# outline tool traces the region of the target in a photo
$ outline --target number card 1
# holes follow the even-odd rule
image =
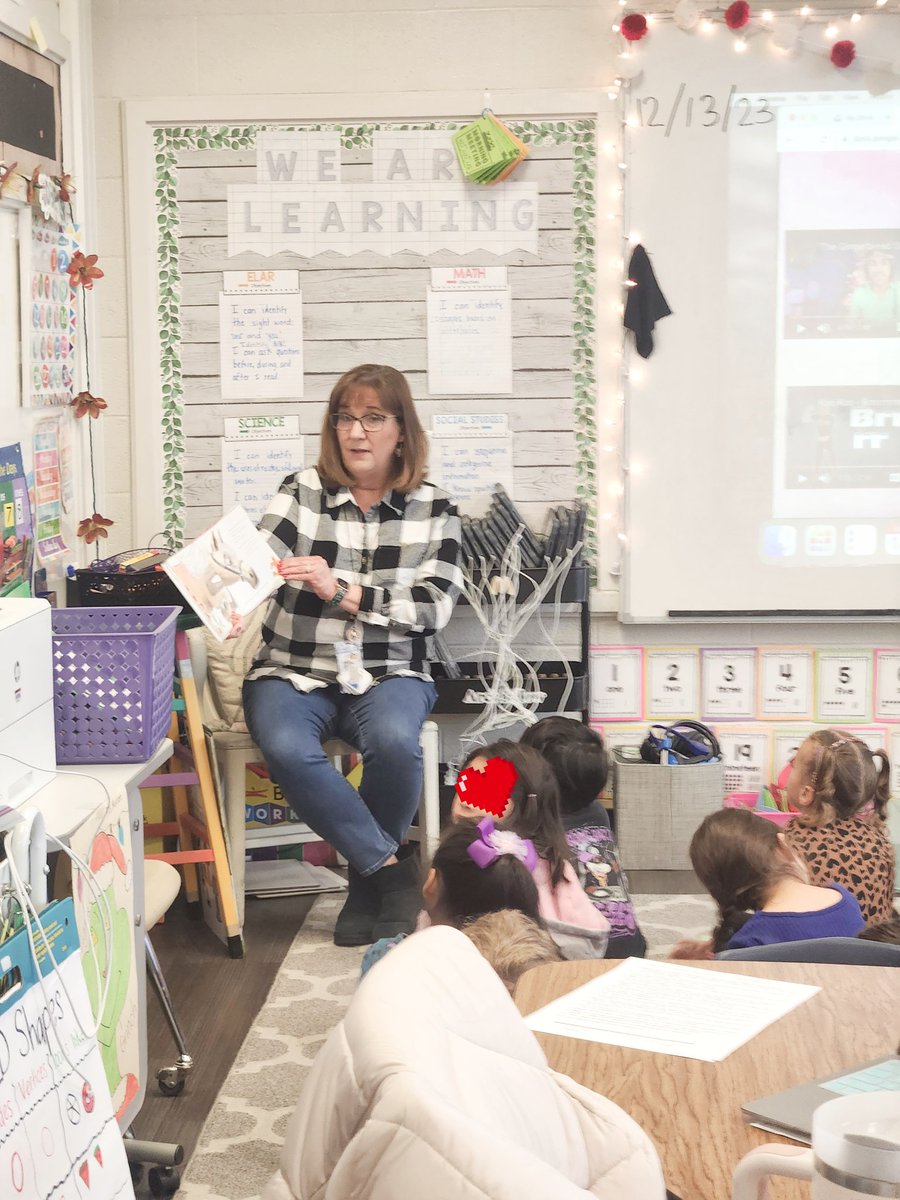
[[[816,719],[829,724],[867,721],[871,715],[873,656],[872,651],[852,650],[819,650],[817,654],[817,706]]]
[[[753,718],[755,714],[755,683],[756,651],[752,648],[736,648],[732,649],[704,649],[701,656],[702,668],[702,708],[704,720]]]
[[[646,698],[646,716],[651,719],[667,717],[694,717],[698,712],[699,649],[680,649],[652,648],[645,651],[647,685]]]
[[[877,649],[875,653],[875,720],[900,721],[900,649]]]
[[[762,720],[808,720],[812,718],[813,704],[813,650],[799,647],[766,647],[759,650],[758,669],[759,686],[757,708],[758,718]]]
[[[592,717],[600,717],[613,721],[627,721],[643,718],[643,651],[641,647],[597,646],[590,649],[590,713]]]

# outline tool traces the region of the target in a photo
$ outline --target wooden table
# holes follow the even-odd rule
[[[722,1061],[712,1063],[543,1034],[536,1034],[552,1067],[614,1101],[640,1124],[658,1148],[668,1187],[684,1200],[728,1200],[736,1162],[753,1146],[781,1139],[743,1123],[741,1103],[895,1051],[900,1037],[900,970],[894,968],[749,962],[680,963],[692,969],[713,970],[816,985],[823,989]],[[526,1015],[616,966],[614,962],[579,961],[542,966],[525,973],[516,988],[516,1003]],[[808,1200],[809,1184],[780,1179],[772,1183],[772,1200]]]

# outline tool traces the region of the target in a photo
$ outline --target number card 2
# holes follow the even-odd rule
[[[756,651],[752,648],[736,648],[732,649],[703,649],[702,654],[702,702],[703,720],[752,718],[755,714],[755,683]]]
[[[875,653],[875,720],[900,721],[900,649],[877,649]]]
[[[652,648],[645,651],[647,687],[646,692],[646,715],[650,720],[665,717],[694,717],[698,712],[699,649],[686,649],[682,647],[673,649]]]
[[[850,650],[819,650],[817,654],[817,706],[816,719],[829,724],[866,721],[871,715],[873,658],[872,651]]]
[[[643,651],[641,647],[597,646],[590,649],[590,713],[592,717],[601,717],[613,721],[628,721],[643,718]]]
[[[796,647],[767,647],[759,650],[758,659],[759,691],[758,696],[758,717],[763,720],[778,719],[808,719],[812,718],[813,676],[813,650]]]

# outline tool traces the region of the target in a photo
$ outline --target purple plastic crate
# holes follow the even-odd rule
[[[174,644],[178,606],[110,608],[69,608],[52,610],[55,735],[57,760],[60,764],[92,764],[143,761],[150,758],[167,731],[170,721],[174,667]]]

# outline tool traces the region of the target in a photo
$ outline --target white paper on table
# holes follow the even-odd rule
[[[530,1015],[525,1021],[534,1031],[707,1061],[720,1061],[768,1026],[819,991],[818,987],[632,958],[612,970]]]

